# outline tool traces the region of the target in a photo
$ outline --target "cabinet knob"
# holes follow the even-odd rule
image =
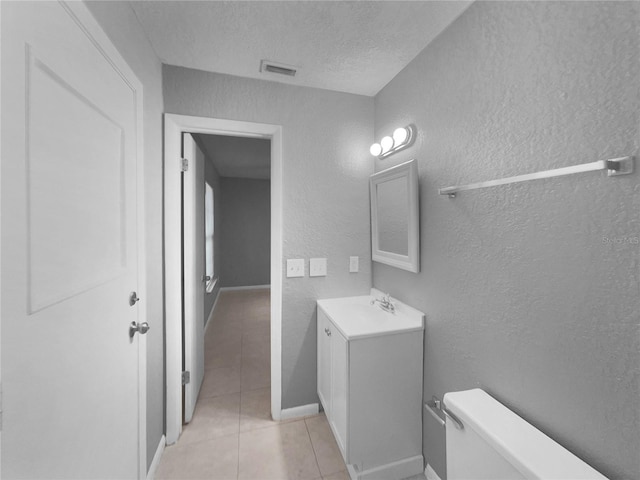
[[[324,330],[327,336],[331,336],[331,331],[327,328],[324,329]]]

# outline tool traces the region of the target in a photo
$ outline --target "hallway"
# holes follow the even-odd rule
[[[305,479],[348,480],[345,466],[324,414],[276,423],[270,418],[270,291],[266,289],[222,291],[205,335],[205,376],[193,419],[184,429],[178,443],[166,448],[155,477],[157,479],[243,479],[266,480]]]

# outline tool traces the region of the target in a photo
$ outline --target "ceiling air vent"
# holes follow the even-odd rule
[[[291,77],[295,76],[297,71],[297,67],[292,66],[274,62],[266,60],[261,60],[260,71],[265,72],[282,75],[291,76]]]

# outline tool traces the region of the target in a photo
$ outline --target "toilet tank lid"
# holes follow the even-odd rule
[[[446,393],[443,399],[445,406],[461,420],[465,428],[471,428],[527,478],[536,479],[607,479],[604,476],[556,442],[503,405],[481,389],[474,389],[465,391]]]

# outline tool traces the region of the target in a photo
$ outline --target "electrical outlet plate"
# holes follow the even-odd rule
[[[359,270],[359,257],[357,256],[350,256],[350,264],[349,269],[350,273],[357,273]]]
[[[287,259],[287,265],[286,272],[288,278],[295,277],[304,277],[304,259]]]
[[[310,258],[309,277],[323,276],[327,276],[327,258]]]

